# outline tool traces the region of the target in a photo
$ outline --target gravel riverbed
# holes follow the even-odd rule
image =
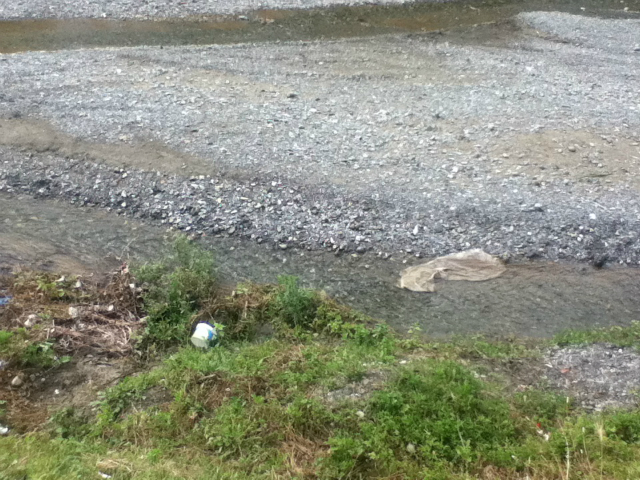
[[[278,249],[319,248],[340,252],[432,256],[475,247],[500,255],[634,264],[640,262],[640,205],[638,167],[640,154],[640,20],[608,20],[554,13],[527,13],[511,22],[437,35],[390,36],[351,40],[201,47],[110,49],[0,55],[0,191],[69,198],[74,203],[94,205],[190,231],[250,238]],[[133,151],[116,161],[104,154],[104,144]],[[164,150],[152,154],[157,145],[170,146],[184,168],[175,168]],[[135,152],[142,145],[148,150],[143,164]],[[42,120],[54,126],[59,135],[42,128]]]
[[[22,0],[18,1],[0,0],[0,19],[51,18],[103,18],[126,19],[185,18],[212,15],[230,15],[255,10],[317,8],[340,6],[362,5],[372,3],[367,0],[136,0],[112,0],[107,2],[103,0]],[[412,3],[408,0],[376,0],[376,5],[394,5]],[[439,0],[428,0],[432,3],[438,3]]]

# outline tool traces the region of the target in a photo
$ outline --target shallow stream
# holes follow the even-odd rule
[[[319,289],[403,331],[418,323],[426,334],[437,336],[468,333],[482,333],[498,336],[518,335],[540,337],[548,336],[564,329],[628,324],[640,317],[640,270],[633,268],[608,268],[599,270],[583,265],[563,265],[544,262],[510,265],[502,277],[484,282],[441,282],[436,293],[413,293],[396,287],[399,272],[409,264],[421,261],[415,258],[405,265],[401,259],[379,260],[374,257],[337,256],[326,252],[309,253],[274,251],[253,243],[226,238],[203,239],[216,253],[221,276],[226,281],[251,280],[261,282],[276,281],[278,274],[298,275],[305,285]],[[153,258],[166,244],[168,231],[98,210],[75,207],[63,202],[0,194],[0,209],[3,213],[0,225],[0,265],[7,269],[19,265],[71,273],[103,271],[116,267],[123,261]]]

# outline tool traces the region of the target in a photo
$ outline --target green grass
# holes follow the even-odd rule
[[[554,339],[555,343],[561,346],[572,345],[578,345],[598,343],[608,343],[623,347],[631,347],[640,348],[640,322],[633,322],[629,327],[621,327],[617,326],[590,330],[568,330],[557,335]]]
[[[214,261],[212,254],[206,251],[184,237],[180,235],[174,242],[169,254],[156,263],[146,264],[135,270],[135,276],[145,290],[144,303],[148,312],[147,325],[142,341],[143,347],[155,346],[161,349],[185,342],[190,333],[195,314],[211,300],[214,293],[215,280]]]
[[[166,260],[141,267],[136,273],[149,319],[138,348],[158,353],[137,374],[125,377],[84,408],[62,407],[37,432],[0,438],[0,479],[101,478],[100,471],[118,479],[392,479],[583,480],[640,478],[640,409],[591,413],[579,410],[569,398],[543,388],[515,392],[499,375],[480,376],[493,366],[506,368],[512,360],[537,362],[547,342],[529,343],[515,339],[496,341],[479,336],[432,342],[421,338],[416,328],[408,338],[399,338],[386,327],[317,293],[300,287],[295,277],[281,277],[277,285],[240,284],[230,296],[217,289],[213,257],[181,237]],[[0,353],[22,359],[20,365],[46,365],[56,346],[27,341],[24,330],[0,331]],[[630,327],[566,333],[553,340],[560,344],[607,342],[628,346],[638,346],[638,323]],[[218,347],[205,350],[192,347],[187,340],[192,324],[203,319],[223,324],[225,335]],[[256,339],[255,332],[261,324],[271,324],[273,335]],[[10,403],[0,403],[0,420],[10,419]],[[57,298],[56,287],[46,288],[48,294]]]
[[[640,413],[636,410],[590,414],[577,410],[566,398],[549,392],[533,390],[515,394],[478,378],[472,369],[452,359],[417,358],[404,365],[398,361],[407,353],[400,341],[386,338],[364,344],[356,338],[326,338],[309,340],[272,339],[261,342],[234,341],[207,351],[184,346],[151,370],[126,378],[105,392],[96,405],[96,413],[88,417],[67,407],[52,417],[46,434],[0,438],[0,463],[8,466],[0,478],[97,478],[100,462],[108,461],[114,478],[301,478],[306,475],[321,478],[482,478],[488,470],[498,478],[515,479],[527,474],[533,479],[570,478],[635,478],[640,468]],[[359,400],[327,401],[323,394],[364,380],[372,370],[385,371],[385,380]],[[163,390],[162,400],[154,401],[153,391]],[[538,426],[551,436],[548,441],[538,432]]]

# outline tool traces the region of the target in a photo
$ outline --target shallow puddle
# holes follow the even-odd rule
[[[499,336],[514,335],[545,337],[567,328],[587,328],[597,326],[626,325],[640,317],[640,270],[629,268],[610,268],[598,270],[582,265],[563,265],[543,262],[509,266],[502,277],[485,282],[451,282],[438,284],[436,294],[414,293],[396,287],[399,272],[407,266],[400,259],[383,261],[372,257],[337,256],[322,252],[273,251],[264,246],[227,238],[210,238],[203,241],[215,251],[223,279],[230,281],[249,279],[261,282],[275,281],[280,274],[298,275],[306,286],[320,289],[402,331],[418,323],[426,334],[437,336],[467,333],[482,333]],[[0,194],[0,264],[6,269],[18,265],[87,275],[96,270],[104,272],[124,261],[138,262],[155,256],[165,242],[166,230],[94,209],[80,208],[61,202]]]

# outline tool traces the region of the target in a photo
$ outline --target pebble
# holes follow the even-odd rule
[[[34,326],[40,320],[38,316],[34,314],[30,314],[27,318],[24,323],[25,328],[30,328]]]
[[[14,377],[11,382],[11,386],[18,388],[22,386],[24,383],[23,379],[19,376],[18,375]]]

